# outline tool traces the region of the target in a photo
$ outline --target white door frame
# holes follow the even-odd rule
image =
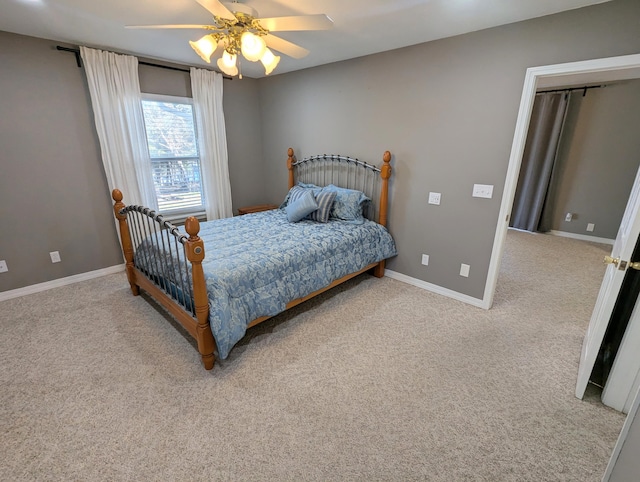
[[[573,85],[583,85],[587,83],[613,81],[627,79],[640,78],[640,54],[528,68],[526,73],[508,168],[501,203],[487,278],[481,308],[489,309],[492,305],[499,273],[509,221],[519,174],[534,101],[537,89],[541,87],[548,88]]]

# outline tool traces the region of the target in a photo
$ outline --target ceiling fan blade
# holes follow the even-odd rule
[[[300,59],[304,57],[309,54],[309,50],[306,49],[274,35],[269,34],[264,37],[266,42],[267,46],[288,56],[296,59]]]
[[[234,21],[237,19],[232,12],[218,0],[194,0],[207,10],[213,15],[219,17]]]
[[[281,17],[263,18],[257,19],[264,28],[270,31],[290,31],[313,30],[327,30],[333,28],[333,20],[324,14],[314,14],[316,15],[293,16]]]
[[[173,24],[169,25],[143,25],[125,26],[125,28],[132,29],[207,29],[208,26],[200,24],[201,25],[189,24]]]

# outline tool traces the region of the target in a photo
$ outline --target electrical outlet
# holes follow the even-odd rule
[[[6,261],[4,260],[0,260],[0,273],[9,271],[8,270],[8,267]]]
[[[425,266],[429,264],[429,255],[423,254],[422,257],[422,265],[426,265]]]
[[[573,213],[570,213],[570,212],[566,214],[565,219],[566,222],[571,222],[573,218]]]
[[[464,264],[461,264],[460,272],[460,276],[467,277],[469,276],[470,265],[466,264],[462,263]]]
[[[588,223],[586,229],[586,231],[591,232],[593,232],[595,227],[595,224],[591,223]]]
[[[60,255],[58,251],[54,251],[49,253],[51,258],[51,262],[54,263],[62,262],[61,261]]]
[[[493,185],[474,184],[473,188],[472,197],[488,198],[488,199],[492,198],[493,190]]]
[[[429,194],[429,204],[440,205],[441,197],[441,193],[431,192]]]

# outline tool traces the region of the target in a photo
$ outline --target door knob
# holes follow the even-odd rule
[[[603,262],[606,264],[612,264],[617,267],[621,270],[625,270],[627,267],[636,270],[640,270],[640,262],[636,261],[637,262],[631,262],[627,263],[625,260],[621,262],[619,257],[615,258],[609,256],[605,256]]]
[[[610,256],[605,256],[603,262],[606,264],[612,264],[617,267],[620,261],[620,257],[614,258]]]

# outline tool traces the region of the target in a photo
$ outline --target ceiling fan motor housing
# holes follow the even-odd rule
[[[239,13],[245,14],[255,18],[258,14],[257,11],[248,5],[235,2],[226,2],[222,4],[234,14]]]

